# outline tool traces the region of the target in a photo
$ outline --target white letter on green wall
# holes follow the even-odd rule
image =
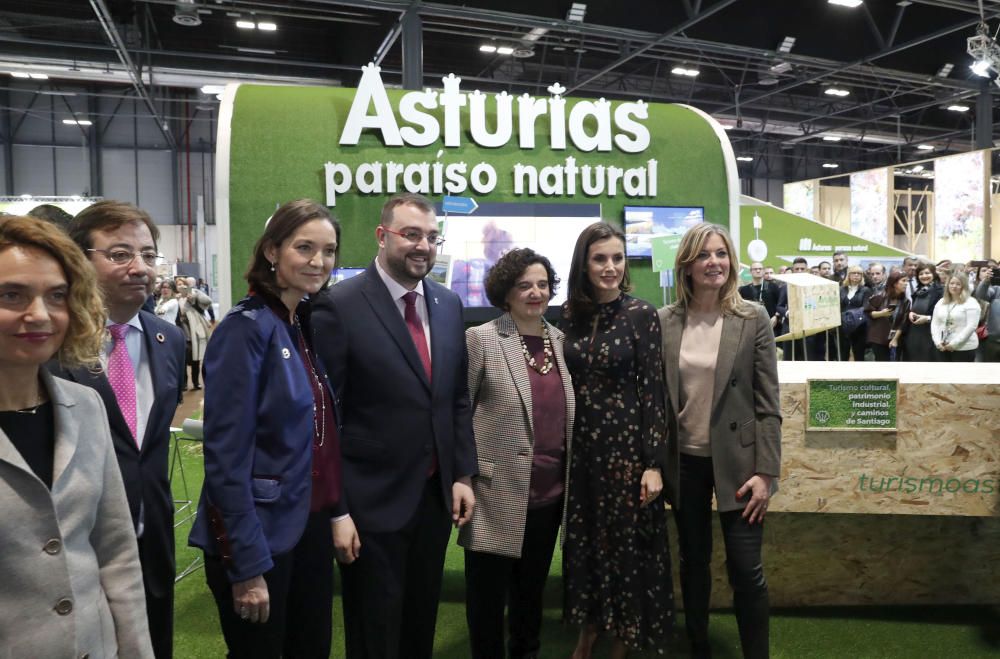
[[[382,139],[387,146],[402,146],[403,144],[391,105],[389,101],[379,73],[380,69],[372,63],[362,68],[362,75],[340,138],[340,145],[357,145],[362,131],[367,128],[378,129],[381,133]],[[369,105],[373,103],[375,115],[367,115]]]

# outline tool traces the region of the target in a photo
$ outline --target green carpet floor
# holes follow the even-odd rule
[[[793,659],[818,658],[959,658],[1000,657],[1000,609],[993,607],[842,607],[776,610],[771,613],[771,657]],[[204,571],[198,570],[177,584],[175,603],[175,658],[180,659],[214,659],[226,656],[213,600],[204,581]],[[444,659],[465,659],[469,657],[464,611],[463,555],[453,542],[447,556],[435,644],[435,656]],[[557,552],[547,588],[542,658],[568,658],[575,643],[576,631],[560,624],[561,561]],[[180,467],[175,467],[173,483],[175,498],[197,500],[203,475],[200,445],[181,441],[182,480]],[[729,610],[712,614],[710,632],[716,659],[737,659],[740,655],[735,618]],[[200,554],[186,546],[190,520],[176,529],[178,572]],[[335,601],[334,628],[334,649],[331,657],[344,657],[342,620],[339,593]],[[664,656],[688,656],[681,643],[677,648],[664,648]],[[606,656],[607,645],[596,647],[595,657]],[[191,509],[181,511],[177,519],[183,519]],[[679,615],[678,630],[682,630],[683,614]],[[652,652],[643,656],[660,656]]]

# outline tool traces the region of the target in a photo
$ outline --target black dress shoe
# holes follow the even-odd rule
[[[201,390],[202,388],[202,386],[200,385],[196,385],[192,388],[195,390]]]

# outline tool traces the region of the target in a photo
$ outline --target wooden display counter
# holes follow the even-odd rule
[[[884,604],[959,604],[1000,602],[1000,364],[971,364],[779,362],[783,424],[781,489],[772,500],[765,527],[765,566],[773,606]],[[859,380],[889,378],[899,380],[895,431],[806,430],[806,380]],[[732,606],[725,574],[723,544],[715,521],[713,607]],[[670,527],[676,563],[675,526]]]

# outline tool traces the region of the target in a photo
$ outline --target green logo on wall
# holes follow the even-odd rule
[[[897,427],[898,380],[892,379],[872,380],[807,380],[807,430],[877,430],[894,431]]]

